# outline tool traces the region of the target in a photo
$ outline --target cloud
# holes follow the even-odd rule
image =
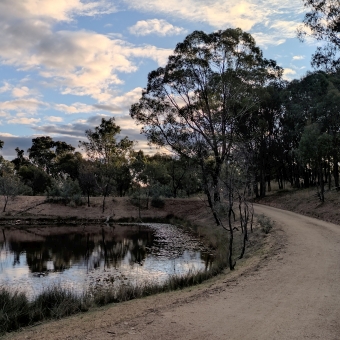
[[[103,117],[107,119],[112,117],[112,115],[107,115],[99,114],[97,115],[88,117],[87,119],[78,119],[71,123],[65,124],[54,124],[34,126],[34,130],[41,134],[55,136],[59,136],[60,138],[64,138],[64,136],[81,139],[83,140],[86,139],[85,130],[92,129],[100,124]],[[147,140],[144,136],[140,135],[140,127],[138,127],[134,121],[130,116],[125,114],[126,115],[116,116],[116,124],[120,126],[122,130],[121,135],[123,137],[127,135],[130,139],[135,140]]]
[[[28,17],[31,17],[35,19],[46,19],[54,21],[69,21],[73,20],[74,16],[91,16],[112,13],[116,10],[115,6],[109,1],[101,0],[103,1],[63,0],[29,0],[12,2],[14,0],[2,0],[0,3],[0,12],[9,17],[14,17],[24,19]]]
[[[293,2],[289,0],[243,0],[236,2],[221,0],[170,0],[166,1],[150,0],[125,0],[126,4],[131,8],[150,13],[159,13],[165,15],[169,15],[175,18],[198,23],[204,23],[209,25],[216,29],[225,29],[231,27],[238,27],[257,36],[257,42],[261,44],[272,44],[277,45],[282,44],[285,40],[296,36],[296,28],[301,22],[304,9],[303,4],[297,1]],[[260,34],[265,30],[269,32],[266,35]]]
[[[34,124],[39,122],[41,120],[38,118],[30,118],[17,116],[17,117],[14,118],[9,120],[8,121],[9,124],[20,124],[29,125]]]
[[[251,1],[241,1],[236,4],[232,2],[227,2],[223,0],[208,1],[186,0],[171,0],[167,1],[149,0],[140,1],[138,0],[126,0],[128,6],[141,11],[166,14],[174,17],[192,21],[195,22],[204,22],[216,28],[221,29],[229,27],[227,26],[240,27],[246,30],[251,29],[255,23],[264,19],[266,15],[266,11],[265,8],[260,8]]]
[[[64,114],[69,114],[88,113],[92,113],[94,110],[92,105],[85,104],[83,103],[77,102],[71,105],[61,104],[55,104],[54,107],[57,111],[60,111],[66,113]]]
[[[45,120],[52,122],[62,122],[63,120],[63,118],[62,117],[52,116],[47,116],[46,115]]]
[[[0,132],[0,137],[16,137],[18,136],[8,133],[6,133]]]
[[[166,36],[177,35],[185,33],[187,31],[183,28],[174,26],[165,20],[161,19],[162,20],[156,19],[150,19],[148,20],[143,20],[139,21],[134,25],[129,28],[130,33],[139,36],[143,36],[151,34],[155,34],[161,36]]]
[[[16,100],[0,102],[0,110],[9,111],[23,111],[31,113],[35,113],[38,109],[39,108],[43,108],[48,106],[48,104],[33,98],[29,99],[16,99]]]
[[[296,71],[290,68],[285,68],[283,72],[283,79],[288,80],[292,80],[293,78],[292,76],[296,74]]]
[[[253,36],[255,40],[257,45],[260,45],[265,47],[269,45],[273,45],[277,46],[282,44],[286,42],[286,39],[282,38],[280,38],[274,34],[260,32],[258,33],[253,33],[252,36]]]
[[[143,89],[140,87],[138,87],[122,95],[118,96],[114,96],[114,97],[111,101],[111,102],[120,112],[129,111],[131,105],[135,103],[141,98]]]
[[[293,56],[293,60],[301,60],[305,59],[305,56],[301,55],[295,55],[297,56]]]
[[[111,97],[112,89],[123,83],[121,74],[135,72],[138,68],[137,59],[146,58],[153,60],[160,65],[165,63],[168,55],[173,51],[150,46],[137,46],[127,42],[115,35],[110,34],[106,35],[86,30],[56,30],[56,23],[73,21],[76,16],[87,15],[97,15],[109,13],[115,10],[111,1],[51,0],[30,0],[15,2],[14,6],[12,0],[2,0],[0,4],[0,60],[2,64],[14,66],[17,70],[34,72],[35,79],[46,78],[46,86],[57,88],[63,94],[69,94],[81,96],[90,96],[100,103],[107,102]],[[13,95],[17,97],[26,96],[25,89],[22,87],[13,89]],[[1,91],[7,91],[8,87],[4,86]]]
[[[1,88],[0,86],[0,93],[10,92],[9,91],[11,90],[11,86],[8,82],[4,82],[4,84]]]
[[[35,96],[39,95],[37,91],[33,89],[30,89],[26,86],[22,86],[20,87],[13,87],[12,90],[12,96],[16,98],[22,98],[31,96]]]
[[[94,104],[93,107],[104,111],[115,112],[120,112],[121,110],[120,108],[114,105],[97,104]]]

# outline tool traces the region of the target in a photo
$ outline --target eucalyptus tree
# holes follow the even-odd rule
[[[104,213],[105,209],[105,200],[112,190],[114,183],[114,176],[115,166],[122,158],[127,157],[129,153],[133,151],[132,148],[135,143],[127,137],[121,138],[118,142],[117,138],[121,132],[121,128],[115,123],[115,119],[113,117],[109,119],[102,118],[100,125],[94,128],[94,130],[90,129],[86,130],[85,134],[88,140],[87,142],[83,141],[79,141],[79,147],[86,151],[89,160],[96,162],[98,169],[97,184],[103,197],[102,210]]]
[[[284,92],[283,101],[284,111],[284,115],[282,119],[282,140],[286,151],[285,154],[289,155],[288,167],[291,184],[298,187],[300,178],[303,177],[305,187],[316,184],[316,176],[315,168],[312,170],[308,162],[301,162],[301,152],[299,151],[301,139],[304,134],[304,140],[313,129],[313,134],[326,134],[331,137],[325,137],[331,141],[327,153],[323,154],[323,162],[325,182],[331,187],[331,173],[333,173],[335,187],[339,187],[340,132],[340,73],[327,73],[320,71],[312,73],[309,73],[300,80],[295,80],[288,85]],[[318,126],[317,130],[311,128],[306,130],[306,126],[313,124]],[[310,149],[316,146],[311,144]]]
[[[18,195],[24,192],[28,193],[28,188],[23,185],[20,181],[19,177],[15,173],[14,166],[11,162],[6,160],[2,158],[0,161],[0,195],[3,196],[4,201],[3,212],[5,212],[8,203],[10,199],[14,199]]]
[[[323,46],[319,46],[313,56],[312,65],[316,67],[322,67],[328,71],[340,70],[340,0],[303,0],[305,7],[309,10],[305,15],[303,22],[305,26],[300,28],[298,34],[302,41],[306,36],[310,36],[319,41],[323,41],[325,43]]]
[[[241,137],[238,133],[237,125],[241,117],[258,105],[263,87],[280,78],[282,70],[274,61],[265,59],[252,36],[240,29],[227,29],[209,34],[200,31],[196,31],[186,37],[182,43],[177,44],[173,55],[169,57],[167,65],[149,73],[147,86],[138,102],[131,107],[130,114],[138,123],[143,125],[142,130],[150,142],[160,146],[168,146],[177,154],[196,160],[200,164],[203,175],[205,191],[210,206],[213,210],[214,202],[219,202],[219,179],[224,162],[229,158],[235,141]],[[209,186],[213,188],[213,193],[209,193]],[[215,213],[216,223],[220,223]],[[207,166],[206,158],[211,160]]]
[[[322,133],[318,124],[314,123],[309,125],[305,128],[300,141],[299,148],[299,152],[302,162],[307,165],[316,176],[316,182],[318,189],[318,196],[321,201],[324,202],[325,183],[324,178],[324,169],[326,169],[326,163],[327,157],[330,153],[332,148],[332,136],[327,133]]]
[[[27,150],[29,155],[29,159],[33,165],[34,165],[47,172],[46,173],[55,177],[59,175],[56,171],[55,163],[58,156],[60,157],[67,153],[73,153],[75,149],[72,145],[66,143],[61,141],[55,141],[49,136],[43,136],[32,139],[32,146]]]

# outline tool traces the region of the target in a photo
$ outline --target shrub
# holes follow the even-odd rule
[[[72,179],[68,178],[62,181],[53,183],[53,185],[47,189],[47,196],[50,201],[57,203],[61,202],[65,204],[73,203],[75,205],[82,205],[81,193],[81,189],[77,180],[73,181]]]
[[[263,232],[266,234],[268,234],[271,230],[272,229],[274,224],[272,220],[264,215],[262,214],[260,215],[259,215],[257,219],[259,224],[260,224],[261,230]]]
[[[154,207],[159,208],[163,208],[165,204],[164,200],[159,197],[153,197],[151,201],[151,206]]]

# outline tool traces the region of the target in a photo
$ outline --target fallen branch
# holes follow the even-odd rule
[[[42,202],[40,202],[30,207],[18,212],[14,214],[14,216],[17,215],[21,214],[35,208],[36,207],[40,205],[48,203],[46,200]]]

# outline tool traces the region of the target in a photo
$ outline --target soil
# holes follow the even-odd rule
[[[169,340],[174,339],[250,339],[339,339],[340,329],[340,268],[338,260],[340,256],[340,226],[308,217],[262,205],[255,205],[255,213],[268,215],[275,224],[270,234],[265,235],[265,245],[262,250],[246,261],[236,266],[236,270],[231,273],[227,271],[215,278],[195,287],[105,307],[61,320],[48,322],[5,336],[6,339],[151,339]],[[178,215],[186,216],[198,223],[206,223],[208,216],[204,203],[199,200],[193,200],[192,204],[185,200],[169,200],[165,208],[145,213],[165,215],[172,211]],[[114,211],[117,218],[123,212],[124,200],[115,200]],[[60,214],[62,210],[52,211],[46,209],[47,215]],[[138,209],[128,212],[138,216]],[[63,214],[69,213],[66,206]],[[101,218],[106,216],[96,212]],[[88,211],[81,214],[92,214]],[[16,210],[12,204],[11,209]]]

